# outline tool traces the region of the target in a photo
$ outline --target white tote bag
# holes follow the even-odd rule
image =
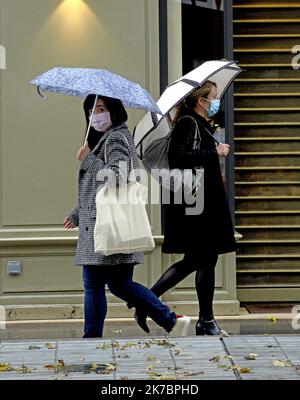
[[[140,183],[136,181],[129,181],[126,185],[118,187],[111,187],[104,185],[98,192],[96,196],[96,221],[94,229],[94,249],[95,253],[100,253],[107,256],[112,254],[121,253],[129,254],[135,252],[151,251],[155,246],[148,217],[145,206],[147,201],[148,188]],[[133,170],[133,163],[131,163]]]

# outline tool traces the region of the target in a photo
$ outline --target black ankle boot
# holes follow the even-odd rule
[[[214,318],[207,320],[202,317],[200,317],[196,325],[196,335],[220,335],[221,333],[221,331]]]
[[[150,332],[149,326],[148,328],[146,321],[147,321],[147,316],[143,311],[136,309],[134,316],[135,319],[137,323],[145,332],[149,334]]]

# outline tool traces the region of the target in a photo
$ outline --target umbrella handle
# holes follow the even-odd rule
[[[93,107],[92,114],[91,114],[87,130],[85,137],[84,143],[83,146],[86,146],[87,141],[91,125],[92,117],[93,117],[96,106],[98,99],[98,95],[96,95],[95,101]]]
[[[48,99],[48,97],[43,95],[43,93],[41,91],[40,86],[37,86],[37,91],[40,97],[44,100]]]

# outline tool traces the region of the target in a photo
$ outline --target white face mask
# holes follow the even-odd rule
[[[100,132],[104,132],[108,130],[112,125],[112,123],[109,112],[102,112],[100,113],[94,114],[92,118],[91,125],[94,129]]]

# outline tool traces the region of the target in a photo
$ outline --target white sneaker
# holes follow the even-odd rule
[[[175,336],[186,336],[188,335],[190,330],[191,318],[187,316],[177,314],[176,316],[177,320],[175,325],[171,332],[170,330],[169,336],[170,335]]]

